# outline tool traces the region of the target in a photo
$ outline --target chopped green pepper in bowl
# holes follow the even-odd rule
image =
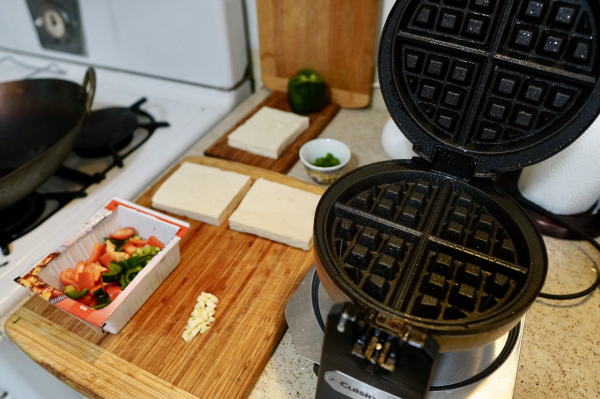
[[[326,157],[317,158],[313,164],[314,165],[320,167],[331,167],[340,165],[340,162],[338,158],[334,157],[332,153],[327,153]]]

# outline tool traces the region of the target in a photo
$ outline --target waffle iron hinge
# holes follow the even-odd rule
[[[441,147],[437,147],[432,161],[432,170],[438,171],[451,176],[470,180],[475,176],[475,172],[478,160],[476,157],[464,153],[452,151]]]

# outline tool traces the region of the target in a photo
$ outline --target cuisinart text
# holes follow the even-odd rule
[[[353,399],[402,399],[390,394],[338,371],[326,371],[324,374],[325,381],[336,391],[344,395]]]

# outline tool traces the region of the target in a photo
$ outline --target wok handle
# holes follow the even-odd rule
[[[92,105],[95,94],[96,84],[96,76],[94,67],[89,67],[86,72],[82,85],[82,89],[81,96],[85,96],[85,105],[86,119],[90,116],[91,112]]]

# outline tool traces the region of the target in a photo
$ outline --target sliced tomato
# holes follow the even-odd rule
[[[88,294],[77,300],[76,301],[84,305],[89,306],[94,299],[93,296],[92,296]]]
[[[163,249],[164,248],[164,244],[157,239],[156,237],[152,236],[151,235],[147,241],[147,243],[148,245],[158,247],[159,249]]]
[[[102,265],[106,267],[108,267],[111,261],[111,255],[110,253],[106,253],[100,257],[99,260]]]
[[[89,272],[83,271],[78,274],[78,279],[77,284],[78,284],[80,288],[86,288],[90,289],[94,287],[96,283],[96,279],[94,278],[94,274],[93,272]]]
[[[139,247],[142,247],[148,243],[148,240],[144,240],[140,239],[130,238],[129,243],[131,243]]]
[[[119,286],[115,286],[108,288],[106,291],[112,301],[114,301],[117,297],[122,291],[121,287]]]
[[[124,252],[131,255],[132,254],[135,252],[136,252],[137,248],[133,243],[129,242],[125,244],[123,248]]]
[[[135,232],[134,228],[129,227],[118,230],[116,233],[110,234],[110,237],[114,239],[120,240],[124,240],[131,237]]]
[[[94,297],[91,302],[91,303],[87,306],[92,307],[97,305],[97,301]]]
[[[61,281],[65,286],[74,284],[76,282],[75,275],[74,271],[70,268],[68,268],[60,273],[60,279]]]
[[[95,244],[94,246],[94,250],[92,256],[88,259],[87,263],[91,263],[98,262],[101,256],[106,253],[106,245],[102,244]]]

